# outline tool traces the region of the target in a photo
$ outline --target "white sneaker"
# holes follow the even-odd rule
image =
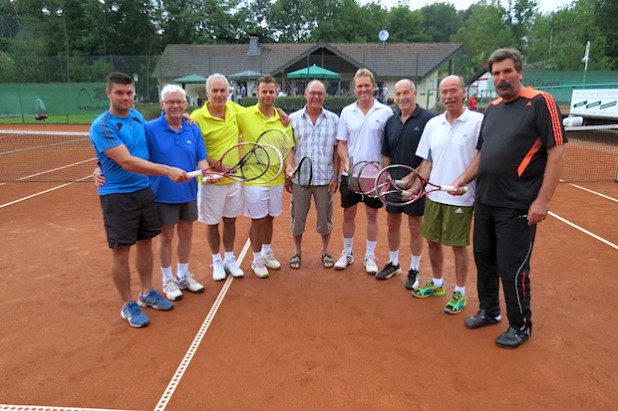
[[[183,296],[176,282],[173,279],[171,280],[163,283],[162,289],[165,294],[166,298],[171,301],[181,300]]]
[[[219,260],[213,262],[213,272],[212,277],[214,281],[221,281],[226,279],[226,272],[225,270],[223,261]]]
[[[270,248],[267,253],[263,255],[266,267],[270,269],[277,270],[281,269],[281,265],[279,261],[275,259],[274,252]]]
[[[366,269],[367,274],[371,275],[375,275],[378,271],[378,269],[374,255],[367,255],[364,260],[364,264]]]
[[[241,278],[245,275],[244,274],[243,270],[238,267],[238,265],[237,261],[234,257],[233,259],[226,261],[224,261],[224,267],[225,271],[235,278]]]
[[[258,258],[252,263],[251,267],[255,275],[260,278],[267,278],[269,277],[269,273],[264,260],[263,258]]]
[[[192,273],[187,272],[185,278],[181,280],[176,280],[177,283],[181,290],[185,290],[185,289],[194,293],[202,293],[204,290],[204,286],[195,280]]]
[[[352,251],[349,255],[344,249],[334,266],[335,271],[336,270],[344,270],[348,265],[352,264],[354,260]]]

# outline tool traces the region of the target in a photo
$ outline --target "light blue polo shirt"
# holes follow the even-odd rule
[[[147,123],[146,128],[146,138],[151,161],[157,163],[180,168],[186,171],[195,170],[198,162],[206,159],[206,151],[201,131],[196,125],[188,125],[183,117],[181,128],[177,132],[171,128],[162,113],[160,117]],[[192,179],[183,183],[175,183],[166,176],[150,176],[152,189],[154,193],[156,202],[161,203],[179,204],[197,200],[197,179]]]
[[[145,133],[146,120],[137,110],[131,109],[128,117],[122,118],[115,116],[107,111],[95,119],[91,126],[90,133],[90,139],[93,146],[103,174],[106,180],[105,184],[98,188],[99,196],[118,193],[131,193],[148,187],[150,183],[147,176],[125,170],[113,160],[104,154],[105,151],[124,144],[132,156],[148,160],[149,156]]]

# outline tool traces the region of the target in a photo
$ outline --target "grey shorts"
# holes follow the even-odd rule
[[[174,204],[166,203],[157,203],[158,213],[162,226],[172,226],[176,224],[180,221],[192,222],[197,220],[198,215],[197,206],[197,201],[190,201],[192,202]]]

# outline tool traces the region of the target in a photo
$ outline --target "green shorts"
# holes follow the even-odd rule
[[[470,243],[470,233],[473,210],[473,206],[455,206],[438,203],[427,199],[425,205],[424,216],[421,231],[422,236],[433,242],[449,246],[468,246]]]

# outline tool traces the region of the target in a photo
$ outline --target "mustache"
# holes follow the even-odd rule
[[[445,104],[454,103],[457,101],[455,98],[449,98],[444,101]]]
[[[511,87],[511,83],[507,81],[501,81],[503,82],[499,82],[496,86],[497,88],[508,87],[510,88]]]

